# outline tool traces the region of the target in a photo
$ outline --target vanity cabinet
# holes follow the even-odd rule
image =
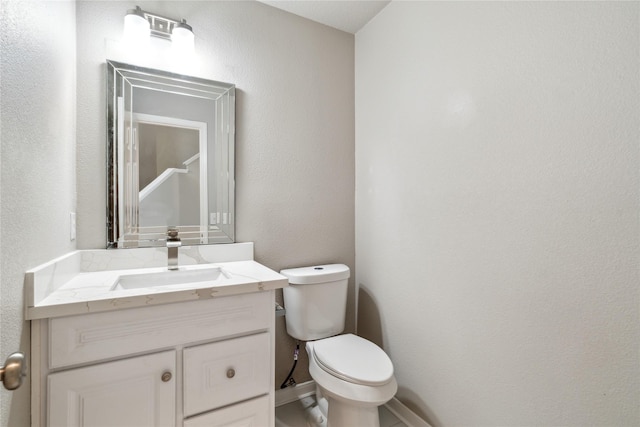
[[[274,425],[274,348],[275,298],[272,290],[202,300],[71,316],[34,320],[32,326],[33,353],[32,358],[32,426],[197,426]]]

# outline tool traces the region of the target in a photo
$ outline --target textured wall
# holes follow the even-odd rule
[[[357,280],[361,287],[358,331],[382,342],[394,361],[400,386],[398,397],[427,417],[434,426],[558,426],[636,426],[640,424],[639,297],[639,239],[640,19],[638,2],[393,2],[356,35],[356,225]]]
[[[354,267],[354,36],[256,2],[165,2],[139,2],[142,8],[161,15],[186,18],[195,31],[198,65],[191,71],[200,76],[237,85],[236,130],[236,177],[237,241],[255,241],[256,259],[275,270],[318,263],[341,262]],[[92,1],[77,3],[78,61],[78,246],[82,248],[100,248],[105,246],[105,150],[105,88],[103,64],[106,58],[105,39],[117,40],[121,38],[123,15],[132,6],[130,2]],[[278,319],[276,381],[281,383],[290,367],[294,342],[286,336],[283,319]],[[354,322],[354,303],[351,291],[348,328],[352,330]],[[297,380],[308,378],[304,358],[299,365]]]
[[[0,134],[0,330],[0,364],[11,352],[22,351],[29,355],[29,324],[23,321],[23,279],[26,270],[74,249],[74,242],[70,242],[69,215],[75,208],[75,2],[17,1],[3,1],[0,7]],[[15,393],[0,389],[0,426],[27,426],[29,422],[29,380]]]

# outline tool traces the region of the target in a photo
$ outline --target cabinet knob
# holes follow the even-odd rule
[[[171,380],[172,378],[172,376],[171,372],[164,372],[161,377],[161,379],[163,382],[167,382]]]
[[[226,371],[227,378],[233,378],[235,375],[235,370],[233,368],[231,368]]]

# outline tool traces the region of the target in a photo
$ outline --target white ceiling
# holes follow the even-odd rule
[[[367,23],[391,1],[389,0],[384,1],[376,0],[258,0],[263,3],[314,21],[354,34],[359,30]]]

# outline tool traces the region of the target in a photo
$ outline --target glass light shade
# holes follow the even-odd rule
[[[171,38],[173,44],[173,48],[182,51],[187,52],[191,52],[194,50],[195,40],[194,34],[191,29],[191,27],[184,23],[179,23],[174,27],[172,31]]]
[[[137,13],[136,10],[130,10],[124,18],[124,39],[129,42],[139,44],[147,42],[150,36],[150,25],[146,18]]]

